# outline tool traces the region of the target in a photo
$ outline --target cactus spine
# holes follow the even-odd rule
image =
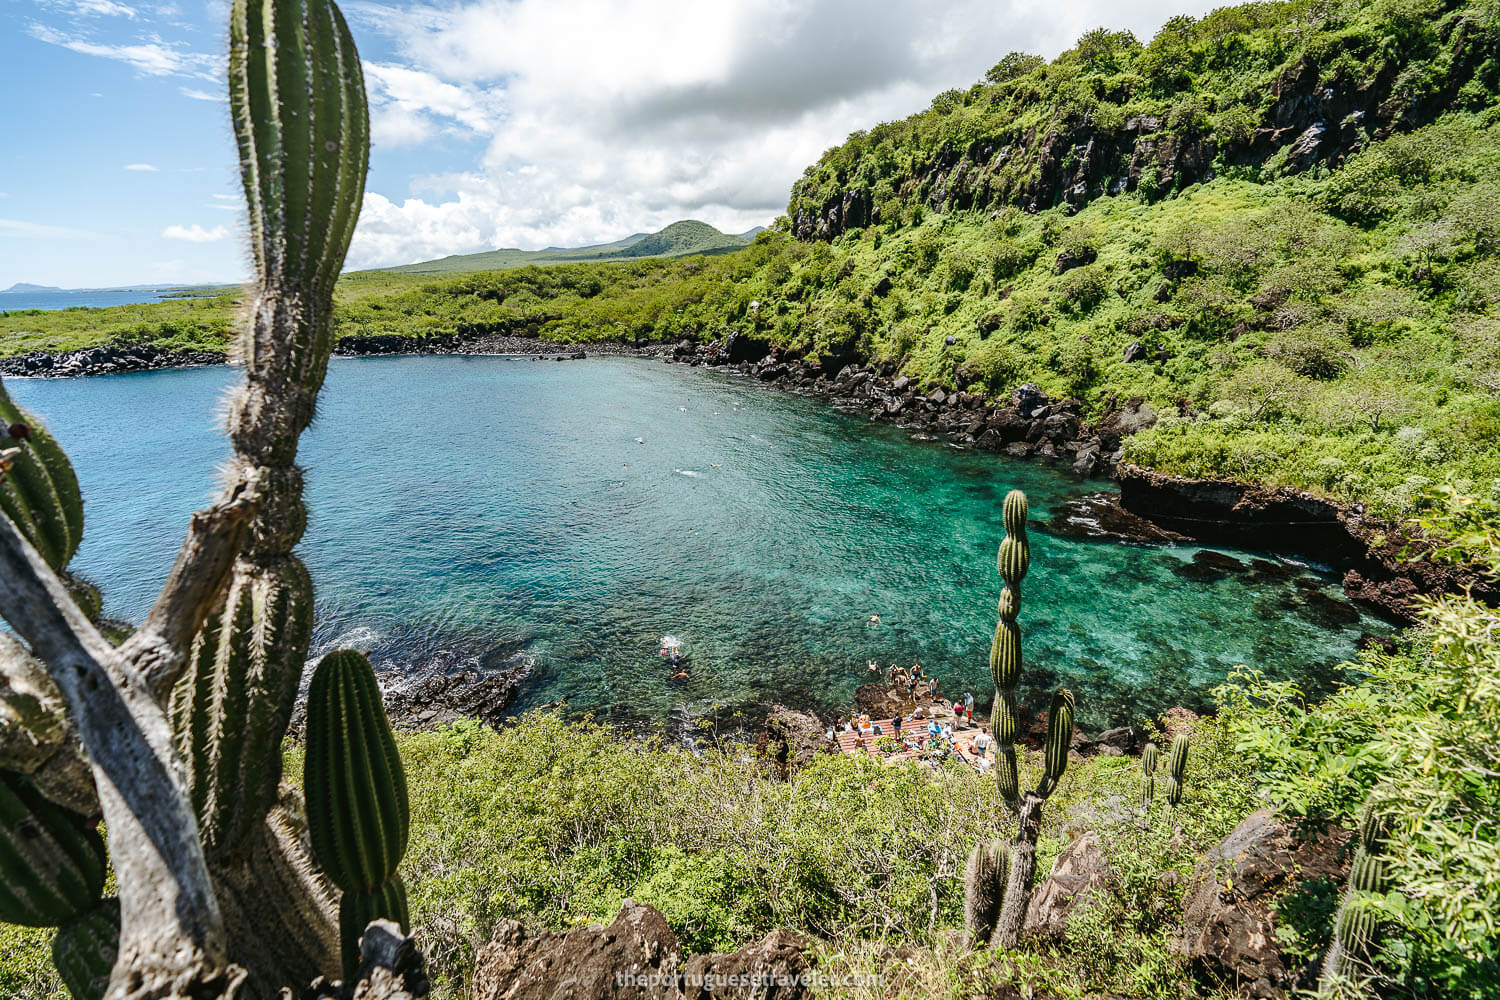
[[[1008,874],[1009,858],[1005,844],[998,839],[985,843],[977,843],[971,852],[965,871],[965,922],[970,932],[972,945],[977,948],[987,945],[994,932],[1002,903]]]
[[[1352,861],[1349,881],[1334,921],[1333,938],[1322,966],[1319,986],[1320,992],[1334,992],[1339,986],[1354,983],[1369,967],[1378,929],[1375,912],[1367,905],[1371,896],[1382,895],[1388,890],[1390,882],[1388,867],[1382,858],[1382,843],[1389,835],[1387,819],[1373,795],[1364,805],[1356,832],[1357,847]]]
[[[1022,669],[1022,643],[1021,630],[1017,620],[1021,604],[1021,583],[1029,569],[1030,551],[1026,528],[1028,505],[1026,494],[1013,489],[1005,498],[1003,505],[1003,521],[1006,533],[997,553],[997,567],[1004,584],[998,603],[998,619],[990,654],[990,668],[996,692],[991,729],[996,743],[996,775],[1001,796],[1013,810],[1018,807],[1020,798],[1019,780],[1014,745],[1019,729],[1018,708],[1014,692]]]
[[[1041,808],[1065,773],[1072,738],[1075,701],[1071,692],[1063,688],[1054,695],[1049,713],[1043,775],[1036,789],[1021,795],[1015,748],[1019,725],[1015,692],[1022,669],[1022,636],[1017,620],[1021,604],[1021,584],[1030,567],[1030,548],[1026,530],[1028,505],[1025,493],[1014,489],[1004,499],[1003,520],[1006,533],[997,553],[997,568],[1004,582],[998,603],[998,620],[990,652],[990,669],[997,689],[991,723],[997,751],[996,771],[999,790],[1008,807],[1017,814],[1017,831],[1005,860],[996,844],[975,846],[966,873],[966,920],[975,946],[993,939],[1006,949],[1017,945],[1035,877]]]
[[[326,875],[345,893],[340,919],[345,977],[351,976],[358,961],[358,941],[369,921],[382,916],[406,927],[405,890],[395,872],[408,843],[409,811],[404,773],[372,668],[361,653],[342,649],[328,654],[318,665],[309,688],[307,711],[307,747],[304,784],[313,852]]]

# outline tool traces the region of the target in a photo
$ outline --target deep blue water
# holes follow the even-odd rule
[[[1080,723],[1089,728],[1133,720],[1175,704],[1198,705],[1236,663],[1317,687],[1366,634],[1390,629],[1348,606],[1334,582],[1301,567],[1261,559],[1255,569],[1204,578],[1191,547],[1139,547],[1052,537],[1039,526],[1061,500],[1101,488],[1039,465],[909,440],[906,432],[834,412],[821,402],[767,391],[750,381],[632,358],[560,363],[488,358],[422,357],[337,360],[331,365],[316,424],[302,440],[311,518],[302,551],[318,587],[317,650],[354,643],[388,666],[429,659],[488,667],[527,660],[536,665],[520,708],[567,696],[571,707],[626,721],[759,711],[769,702],[842,708],[868,675],[866,661],[924,663],[951,692],[969,688],[988,701],[987,653],[1000,583],[994,565],[1003,495],[1014,486],[1029,491],[1034,521],[1033,556],[1022,615],[1027,655],[1023,700],[1065,682],[1078,694]],[[86,539],[74,566],[103,586],[111,613],[139,620],[172,562],[188,514],[214,494],[216,468],[228,455],[218,415],[235,370],[210,368],[68,380],[10,380],[12,396],[45,419],[73,456],[88,499]],[[691,649],[691,680],[672,683],[657,650],[664,632],[683,636]]]

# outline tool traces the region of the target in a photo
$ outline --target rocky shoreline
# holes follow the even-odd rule
[[[391,335],[341,337],[332,353],[337,357],[357,357],[407,355],[527,356],[547,360],[579,360],[589,355],[626,356],[651,355],[655,351],[620,342],[554,343],[531,337],[486,333],[410,337]],[[148,344],[106,345],[63,352],[34,351],[24,355],[0,358],[0,376],[51,378],[94,376],[226,364],[230,360],[225,353],[209,351],[171,351]]]
[[[1070,502],[1048,527],[1075,536],[1138,544],[1189,542],[1230,545],[1306,559],[1340,574],[1346,595],[1396,623],[1411,623],[1414,598],[1470,590],[1483,601],[1500,602],[1500,588],[1472,568],[1411,560],[1410,554],[1425,547],[1400,526],[1371,515],[1360,505],[1343,504],[1289,488],[1267,489],[1233,482],[1169,476],[1123,463],[1123,439],[1155,424],[1158,415],[1142,399],[1126,400],[1093,424],[1084,420],[1079,400],[1053,400],[1029,383],[1014,390],[1008,402],[991,402],[960,369],[956,385],[928,389],[900,373],[897,363],[834,362],[778,351],[765,341],[738,333],[705,343],[639,346],[621,342],[556,343],[510,334],[465,332],[421,337],[390,335],[342,338],[333,349],[337,357],[357,357],[428,354],[530,357],[539,360],[576,360],[594,356],[644,356],[752,377],[776,389],[826,398],[836,408],[909,429],[913,438],[1065,465],[1081,478],[1116,479],[1120,493],[1099,493]],[[0,358],[0,376],[75,377],[226,363],[225,354],[197,351],[167,351],[147,345],[122,345]]]
[[[1094,424],[1081,420],[1082,404],[1076,400],[1052,400],[1030,383],[1014,390],[1008,403],[994,403],[962,380],[958,386],[926,389],[898,371],[896,363],[830,365],[818,359],[780,353],[764,342],[735,334],[702,345],[685,340],[673,347],[667,360],[750,376],[787,391],[826,397],[835,407],[911,430],[913,440],[941,440],[953,447],[978,449],[1065,465],[1082,478],[1114,479],[1121,492],[1092,494],[1067,503],[1047,527],[1062,534],[1135,544],[1192,543],[1229,545],[1307,560],[1338,573],[1347,597],[1397,624],[1412,624],[1415,598],[1468,590],[1481,600],[1500,604],[1500,589],[1474,567],[1441,564],[1410,558],[1429,546],[1396,524],[1369,514],[1362,505],[1345,504],[1289,488],[1268,489],[1229,481],[1169,476],[1123,462],[1123,438],[1155,425],[1158,415],[1141,399],[1125,401]]]

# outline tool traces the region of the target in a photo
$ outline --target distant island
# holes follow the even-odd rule
[[[54,286],[48,286],[22,282],[18,282],[8,288],[3,290],[0,294],[9,293],[36,292],[53,292],[64,291],[60,287]]]
[[[543,250],[500,249],[463,255],[451,255],[440,259],[375,270],[398,273],[447,274],[509,269],[537,265],[631,260],[658,257],[670,258],[728,253],[739,250],[750,244],[765,227],[755,227],[742,234],[725,234],[712,225],[696,220],[684,220],[672,224],[655,233],[636,233],[614,242],[575,248],[550,247]]]

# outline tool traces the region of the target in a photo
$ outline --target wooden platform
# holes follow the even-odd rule
[[[895,735],[894,718],[872,719],[872,724],[880,728],[881,734],[864,738],[865,747],[859,747],[859,730],[841,731],[835,733],[840,752],[851,755],[864,754],[877,759],[887,765],[897,762],[920,762],[926,758],[928,737],[927,728],[930,718],[914,718],[903,715],[901,738],[907,746],[907,750],[888,754],[876,749],[875,744],[884,737]],[[976,723],[962,728],[954,727],[954,747],[961,747],[972,756],[972,742],[984,728]],[[951,718],[945,719],[939,716],[939,725],[952,725]],[[971,759],[964,762],[977,767]]]

